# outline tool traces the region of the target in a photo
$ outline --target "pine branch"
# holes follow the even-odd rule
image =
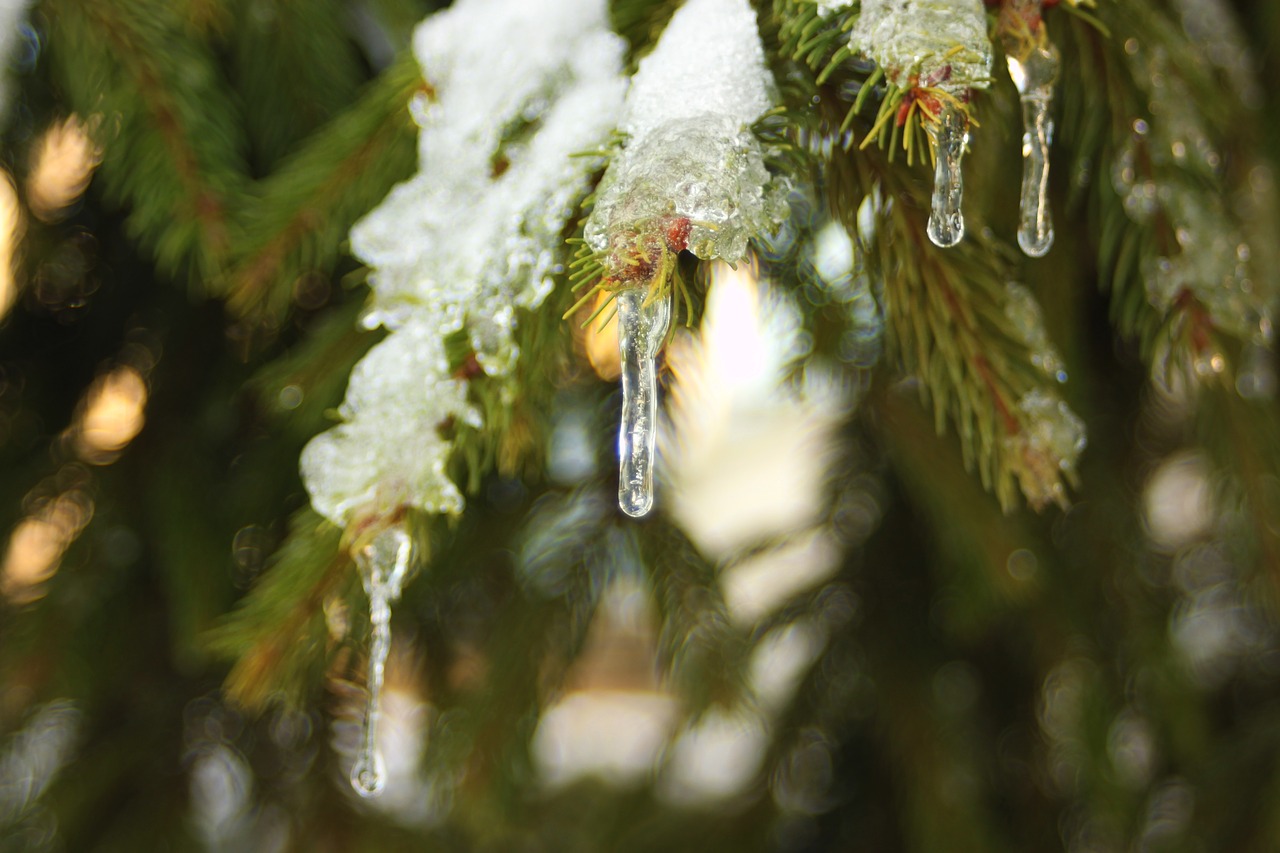
[[[360,300],[352,299],[349,303],[313,325],[304,339],[285,354],[264,366],[250,381],[247,387],[269,413],[274,424],[300,444],[333,424],[332,410],[340,404],[352,368],[382,336],[377,333],[359,333],[355,319],[362,306]]]
[[[1280,422],[1273,401],[1253,401],[1244,399],[1234,388],[1216,383],[1205,390],[1197,408],[1197,433],[1218,468],[1232,472],[1230,481],[1222,484],[1223,497],[1240,504],[1246,527],[1253,535],[1243,542],[1251,553],[1244,555],[1255,561],[1271,585],[1270,603],[1274,613],[1280,606],[1280,528],[1275,524],[1280,512]]]
[[[240,0],[235,4],[234,19],[238,25],[228,36],[233,49],[233,77],[245,108],[245,120],[256,166],[264,171],[270,169],[301,139],[352,101],[362,75],[356,54],[347,32],[347,7],[338,0]]]
[[[430,94],[413,57],[407,54],[381,76],[351,108],[320,130],[256,190],[257,202],[247,209],[241,225],[245,240],[236,247],[237,261],[225,285],[230,306],[238,313],[279,316],[287,305],[297,276],[312,270],[330,271],[353,223],[382,199],[394,183],[411,175],[416,155],[417,131],[406,106],[417,93]]]
[[[1254,136],[1251,119],[1161,8],[1149,2],[1105,3],[1096,14],[1113,37],[1107,38],[1090,25],[1074,21],[1062,28],[1064,59],[1062,140],[1071,151],[1075,173],[1090,175],[1090,202],[1103,286],[1111,292],[1113,321],[1121,335],[1138,339],[1144,359],[1159,378],[1169,381],[1173,372],[1199,373],[1220,372],[1226,368],[1220,336],[1248,341],[1262,333],[1275,293],[1264,277],[1244,272],[1247,263],[1237,255],[1244,238],[1226,165],[1232,158],[1230,140]],[[1196,270],[1215,267],[1220,285]],[[1095,164],[1110,164],[1105,173],[1093,175]],[[1100,99],[1110,107],[1106,112],[1097,108]],[[1261,284],[1247,284],[1245,275]]]
[[[56,75],[73,110],[84,116],[101,116],[96,132],[105,152],[101,173],[109,199],[130,209],[128,222],[130,234],[151,250],[162,273],[191,273],[198,279],[213,277],[222,269],[236,234],[229,214],[237,205],[243,184],[242,141],[233,104],[209,47],[192,35],[178,8],[157,0],[96,0],[92,2],[52,0],[48,4],[50,50]]]
[[[731,705],[745,693],[745,677],[750,648],[746,632],[732,624],[716,575],[716,567],[708,563],[677,527],[661,518],[653,518],[636,531],[644,563],[650,572],[662,628],[659,642],[661,667],[669,673],[677,693],[688,703],[690,715],[696,716],[713,705]]]
[[[342,531],[319,518],[312,510],[306,509],[294,515],[288,539],[278,551],[273,564],[262,579],[206,641],[212,654],[235,662],[224,686],[230,699],[254,712],[277,700],[298,706],[320,681],[320,675],[335,648],[326,622],[326,603],[331,599],[345,601],[356,586],[357,575],[346,552],[339,547]]]

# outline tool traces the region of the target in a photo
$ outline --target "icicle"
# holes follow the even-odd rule
[[[657,402],[656,358],[666,334],[671,314],[671,297],[669,293],[650,299],[646,288],[631,288],[618,292],[619,347],[622,363],[622,412],[618,446],[620,463],[619,504],[623,511],[634,518],[649,513],[653,503]]]
[[[937,123],[928,126],[935,153],[936,166],[931,215],[928,224],[928,235],[933,243],[944,248],[958,244],[964,237],[964,222],[961,208],[963,195],[962,158],[968,139],[968,121],[962,110],[951,104],[945,104],[941,109]]]
[[[395,526],[383,531],[355,555],[369,600],[371,634],[367,681],[368,697],[359,750],[351,771],[350,780],[357,794],[365,798],[378,796],[382,791],[385,781],[385,768],[383,758],[377,747],[377,733],[380,714],[385,665],[390,648],[390,629],[391,603],[398,599],[410,564],[412,542],[404,527]]]
[[[1019,245],[1027,256],[1042,257],[1051,249],[1054,236],[1048,197],[1049,151],[1053,135],[1054,125],[1049,113],[1059,69],[1059,56],[1055,47],[1047,42],[1045,47],[1036,47],[1021,59],[1009,53],[1008,66],[1010,75],[1021,96],[1024,129],[1023,146],[1024,165],[1020,209]]]

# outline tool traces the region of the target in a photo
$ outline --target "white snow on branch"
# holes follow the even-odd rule
[[[786,182],[770,179],[760,146],[749,127],[775,103],[774,82],[766,66],[755,13],[747,0],[688,0],[675,14],[651,54],[641,62],[627,99],[620,129],[629,137],[625,148],[615,157],[598,191],[598,198],[586,228],[586,237],[593,250],[606,250],[612,234],[657,231],[674,219],[686,218],[691,225],[687,248],[702,259],[720,258],[734,263],[745,255],[748,238],[786,217]]]
[[[346,397],[339,411],[345,422],[313,439],[302,452],[302,469],[315,509],[336,523],[345,523],[351,512],[372,505],[386,510],[407,502],[431,512],[456,513],[463,506],[462,496],[444,472],[452,444],[440,435],[439,427],[451,419],[475,425],[480,419],[466,399],[466,382],[451,378],[439,329],[429,320],[412,320],[374,347],[353,370]]]
[[[391,191],[386,200],[351,230],[352,252],[371,267],[372,304],[363,321],[367,327],[385,326],[393,332],[354,369],[341,415],[346,422],[313,440],[303,453],[302,473],[316,509],[336,524],[346,525],[358,511],[408,504],[433,512],[459,512],[463,498],[444,472],[453,445],[438,430],[448,420],[476,423],[478,415],[466,404],[466,382],[451,377],[442,339],[465,327],[480,366],[490,375],[506,375],[519,355],[512,339],[519,308],[535,308],[549,292],[562,232],[600,159],[572,155],[602,147],[616,124],[626,82],[620,74],[624,43],[608,29],[605,0],[462,0],[418,25],[413,46],[430,90],[413,105],[420,126],[420,173]]]

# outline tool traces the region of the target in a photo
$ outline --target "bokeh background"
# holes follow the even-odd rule
[[[560,322],[567,291],[524,325],[544,356],[489,459],[458,460],[471,481],[467,511],[458,521],[421,520],[430,554],[395,609],[382,741],[389,776],[383,797],[361,801],[346,783],[363,707],[364,595],[333,531],[310,517],[296,465],[303,444],[331,423],[351,366],[379,337],[355,328],[367,292],[363,270],[343,250],[349,224],[413,171],[416,132],[403,105],[421,84],[407,44],[426,0],[43,0],[0,37],[9,52],[0,190],[0,850],[505,850],[1232,851],[1280,849],[1280,597],[1280,481],[1272,472],[1275,373],[1267,349],[1242,351],[1232,389],[1153,382],[1138,343],[1114,334],[1095,256],[1097,210],[1073,197],[1071,154],[1055,151],[1059,259],[1025,266],[1020,281],[1037,294],[1090,438],[1068,508],[1002,510],[887,356],[878,285],[818,190],[796,189],[792,221],[738,268],[686,265],[701,297],[698,316],[668,347],[659,512],[640,523],[616,510],[616,354],[610,332]],[[1244,185],[1267,201],[1280,142],[1280,6],[1261,0],[1146,0],[1242,100],[1238,143],[1258,158]],[[1016,210],[1016,141],[1009,132],[969,161],[972,204]],[[617,29],[642,51],[674,4],[615,2]],[[1205,431],[1204,413],[1225,395],[1247,398],[1259,414]],[[1216,442],[1254,454],[1247,481],[1222,465]],[[1012,127],[1017,102],[1005,81],[988,132]],[[170,221],[171,193],[185,193],[190,218]],[[1109,96],[1091,89],[1063,96],[1096,105]],[[235,609],[265,587],[262,610]],[[1253,235],[1260,255],[1280,234]]]

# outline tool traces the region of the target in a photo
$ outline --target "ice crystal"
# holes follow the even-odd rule
[[[883,68],[888,79],[899,87],[933,86],[959,97],[968,90],[990,86],[992,51],[981,0],[863,0],[859,17],[851,33],[850,44],[852,48],[867,55]]]
[[[373,268],[374,307],[365,324],[397,326],[408,311],[427,310],[437,316],[446,331],[467,324],[480,362],[490,372],[505,372],[515,355],[510,343],[516,307],[536,307],[550,290],[549,275],[561,232],[598,161],[573,154],[600,147],[614,127],[623,92],[621,40],[608,32],[603,0],[553,0],[535,5],[512,0],[467,0],[425,21],[415,33],[414,48],[434,97],[422,95],[416,113],[421,126],[419,175],[394,189],[383,204],[351,230],[352,252]]]
[[[1024,125],[1023,148],[1024,167],[1020,203],[1020,223],[1018,238],[1020,246],[1029,257],[1043,257],[1053,244],[1054,235],[1049,204],[1049,152],[1055,127],[1049,111],[1059,71],[1059,53],[1053,45],[1047,43],[1043,46],[1033,46],[1022,57],[1011,53],[1006,57],[1009,73],[1020,95]]]
[[[430,318],[414,318],[372,349],[353,370],[346,398],[338,412],[346,422],[314,438],[304,449],[300,466],[315,509],[335,523],[345,524],[352,511],[366,507],[386,510],[405,502],[430,512],[448,513],[460,511],[463,497],[444,471],[452,446],[440,433],[440,427],[450,421],[478,424],[478,415],[466,400],[466,382],[451,377],[439,329]]]
[[[370,645],[366,688],[367,699],[360,746],[350,774],[350,780],[356,793],[365,798],[380,795],[385,784],[385,761],[378,747],[378,731],[381,715],[385,669],[391,646],[390,624],[392,603],[399,598],[410,567],[413,540],[402,526],[394,526],[383,531],[355,554],[370,607]]]
[[[1045,329],[1041,307],[1031,292],[1021,284],[1011,282],[1006,285],[1006,299],[1004,313],[1017,337],[1028,348],[1031,362],[1036,367],[1059,382],[1066,382],[1068,378],[1062,359],[1052,344]]]
[[[652,508],[654,493],[654,461],[656,444],[658,384],[656,360],[667,332],[671,311],[670,293],[651,297],[643,290],[634,287],[618,294],[618,319],[623,405],[618,444],[620,464],[619,503],[624,512],[634,517],[643,516]]]
[[[518,309],[536,307],[549,292],[563,230],[600,160],[571,155],[602,147],[617,120],[626,83],[620,72],[624,43],[608,29],[605,0],[460,0],[450,8],[425,20],[414,33],[414,51],[423,69],[426,86],[412,108],[421,130],[419,174],[398,187],[350,233],[353,253],[371,267],[372,304],[363,321],[367,327],[387,326],[393,333],[367,355],[353,373],[341,414],[346,422],[313,440],[303,453],[302,470],[314,507],[332,521],[345,525],[357,509],[406,503],[431,512],[457,512],[462,498],[444,470],[453,445],[440,431],[452,421],[477,423],[478,414],[466,404],[466,383],[451,376],[442,337],[465,328],[480,367],[491,376],[507,374],[518,355],[512,339]]]
[[[1073,478],[1076,464],[1087,443],[1085,423],[1059,397],[1040,388],[1024,394],[1018,404],[1022,426],[1020,431],[1004,438],[1004,447],[1011,468],[1018,476],[1023,492],[1033,507],[1040,509],[1052,501],[1065,506],[1066,498],[1062,480],[1063,475]]]
[[[1148,54],[1140,50],[1131,57],[1134,78],[1150,95],[1152,120],[1135,119],[1132,134],[1114,163],[1111,180],[1129,217],[1138,224],[1150,223],[1158,211],[1174,235],[1171,253],[1154,258],[1142,271],[1150,303],[1165,312],[1189,293],[1208,311],[1214,326],[1246,340],[1267,344],[1273,332],[1269,301],[1274,291],[1250,275],[1249,263],[1253,251],[1218,195],[1204,188],[1219,184],[1223,163],[1183,81],[1171,69],[1169,59],[1158,49]]]
[[[621,129],[628,137],[626,147],[615,157],[599,189],[597,201],[585,228],[590,247],[604,252],[613,236],[653,230],[675,219],[689,220],[688,249],[702,259],[719,258],[735,263],[745,255],[748,238],[786,217],[785,184],[770,179],[760,146],[748,127],[774,104],[773,81],[766,67],[754,12],[746,0],[689,0],[673,17],[652,53],[642,61],[626,100]]]
[[[820,15],[827,16],[846,10],[854,5],[854,0],[816,0],[817,9]]]

